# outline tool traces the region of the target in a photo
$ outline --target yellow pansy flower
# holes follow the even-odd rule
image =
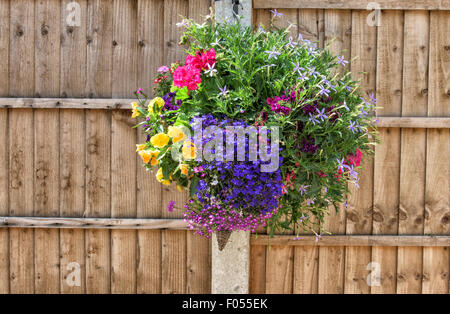
[[[191,141],[185,141],[183,144],[182,150],[182,154],[185,160],[191,160],[195,158],[196,158],[196,148],[195,144]]]
[[[151,160],[152,156],[151,152],[148,150],[141,150],[143,151],[139,151],[138,153],[141,157],[144,163],[147,163]]]
[[[136,147],[136,152],[138,152],[142,151],[146,148],[146,144],[137,144]]]
[[[148,107],[148,111],[151,113],[153,113],[155,103],[157,106],[158,111],[163,105],[164,107],[165,102],[161,97],[157,97],[153,99],[152,99],[149,104]]]
[[[184,191],[183,190],[183,187],[180,185],[176,185],[176,189],[180,192]]]
[[[183,175],[187,176],[188,174],[188,166],[185,164],[180,164],[180,170]]]
[[[159,155],[159,151],[157,150],[153,150],[151,151],[152,155],[151,164],[153,166],[158,164],[159,163],[157,159],[158,155]]]
[[[180,141],[186,139],[186,136],[180,128],[173,126],[169,126],[168,129],[168,134],[172,139],[173,143],[179,142]]]
[[[164,179],[164,177],[163,173],[162,168],[159,168],[156,175],[157,181],[165,185],[170,185],[171,181],[170,181],[172,178],[172,176],[170,176],[170,180]]]
[[[169,136],[163,133],[159,133],[151,137],[150,141],[151,143],[154,147],[161,148],[165,147],[168,143],[170,139]]]
[[[136,117],[140,116],[140,112],[138,110],[138,106],[136,102],[132,102],[131,104],[132,108],[132,118],[136,118]]]
[[[158,162],[157,158],[159,154],[159,151],[155,150],[142,150],[137,153],[142,157],[144,163],[147,163],[151,161],[151,165],[155,165],[159,163]]]

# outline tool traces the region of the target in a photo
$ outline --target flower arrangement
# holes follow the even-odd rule
[[[373,116],[376,101],[372,95],[368,101],[363,98],[349,72],[338,73],[348,62],[342,57],[334,56],[326,49],[317,49],[315,44],[301,37],[295,39],[289,36],[289,28],[261,27],[257,30],[234,23],[218,23],[210,15],[202,25],[185,19],[182,24],[185,28],[180,44],[187,46],[187,54],[184,62],[159,67],[155,82],[155,98],[151,99],[140,89],[136,92],[138,100],[132,104],[132,117],[143,119],[137,124],[147,136],[146,142],[136,146],[146,169],[155,171],[157,180],[165,185],[176,184],[178,191],[188,190],[190,195],[184,216],[190,227],[208,238],[213,232],[243,230],[255,231],[259,227],[268,225],[271,234],[298,226],[315,231],[332,206],[337,210],[339,204],[345,202],[350,183],[357,186],[362,156],[371,154],[376,141],[376,128]],[[174,203],[170,202],[168,210],[173,210]]]

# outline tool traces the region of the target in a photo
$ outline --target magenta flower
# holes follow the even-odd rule
[[[171,212],[173,212],[174,206],[176,202],[174,201],[169,201],[168,207],[168,211]]]
[[[166,66],[162,66],[158,68],[157,71],[157,72],[162,74],[168,72],[169,70],[170,69]]]

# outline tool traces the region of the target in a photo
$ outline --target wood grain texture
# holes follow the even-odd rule
[[[372,1],[370,0],[333,0],[335,1],[317,0],[254,0],[253,5],[254,9],[275,8],[279,8],[294,9],[292,8],[305,9],[317,8],[326,9],[360,9],[365,10]],[[382,10],[450,10],[450,3],[446,1],[424,0],[401,0],[397,1],[385,0],[379,0],[377,2]]]
[[[85,212],[85,177],[86,149],[85,145],[86,131],[85,112],[78,110],[61,110],[60,115],[60,211],[62,216],[77,217],[83,216]],[[61,70],[60,97],[85,97],[86,75],[86,30],[87,0],[78,1],[80,8],[80,26],[72,26],[68,24],[67,17],[70,13],[67,9],[70,0],[62,0],[61,5]],[[60,230],[61,293],[83,293],[85,289],[85,242],[83,230]],[[80,271],[80,283],[73,285],[68,277],[73,271],[70,263],[78,263]]]
[[[293,285],[293,293],[318,293],[319,250],[319,247],[315,246],[306,246],[302,247],[294,247]],[[309,40],[320,47],[324,47],[324,12],[321,10],[308,10],[298,10],[298,37]],[[312,234],[312,232],[305,232],[297,229],[297,233],[302,234]],[[316,232],[318,231],[316,227]]]
[[[22,108],[49,109],[104,109],[114,110],[119,109],[131,109],[131,102],[136,99],[121,99],[117,98],[109,99],[98,98],[94,99],[78,98],[0,98],[0,108],[5,108],[18,109]],[[90,66],[90,76],[95,74],[92,63]],[[109,95],[111,92],[111,86],[109,86]],[[106,87],[100,87],[104,90],[107,90]],[[90,95],[96,95],[91,92],[90,91]],[[108,72],[104,73],[107,76]],[[84,93],[81,90],[80,93]],[[93,52],[89,54],[96,53]]]
[[[111,112],[86,109],[86,217],[111,217]],[[88,1],[87,14],[87,29],[86,96],[91,97],[101,97],[110,98],[112,94],[112,64],[113,16],[113,2],[109,0],[95,0]],[[101,230],[87,229],[85,233],[86,277],[86,293],[111,293],[111,239],[109,230]]]
[[[318,283],[319,251],[318,247],[312,246],[306,246],[302,247],[295,247],[294,252],[295,256],[294,263],[294,271],[293,293],[308,294],[314,294],[318,293]]]
[[[59,109],[46,110],[40,109],[34,111],[34,130],[35,136],[34,147],[34,188],[35,192],[34,201],[34,215],[39,216],[59,216],[59,136],[49,136],[49,134],[59,134]],[[60,2],[53,0],[35,2],[35,95],[39,97],[59,97],[60,41]],[[59,280],[60,276],[59,259],[59,230],[35,230],[35,265],[36,269],[35,280],[35,293],[60,293]]]
[[[34,203],[33,174],[34,155],[33,148],[33,111],[29,109],[10,111],[9,122],[10,131],[9,136],[9,185],[10,215],[32,215]],[[28,1],[10,2],[10,51],[14,51],[9,57],[9,95],[25,97],[34,97],[34,1]],[[34,293],[34,276],[35,272],[34,261],[34,231],[29,229],[10,230],[10,293]]]
[[[254,245],[250,244],[250,265],[249,294],[261,294],[265,293],[266,289],[265,285],[266,263],[266,252],[267,248],[262,245]]]
[[[86,113],[86,196],[86,217],[107,217],[111,215],[111,181],[110,177],[111,155],[111,118],[110,114],[103,112],[87,110]],[[106,293],[110,292],[110,233],[108,230],[98,230],[88,229],[85,233],[86,275],[86,293]],[[103,90],[104,95],[108,93],[108,90]]]
[[[154,219],[132,218],[86,218],[54,217],[20,217],[0,216],[0,228],[29,228],[52,229],[138,229],[142,230],[149,229],[169,229],[173,230],[182,229],[188,229],[187,223],[180,219]],[[85,213],[89,216],[98,216],[100,212],[95,212],[93,213]],[[108,208],[101,211],[107,212]]]
[[[436,234],[450,234],[450,165],[449,161],[450,151],[450,130],[431,129],[427,131],[425,201],[425,215],[424,232]],[[430,37],[428,95],[428,116],[450,116],[450,48],[450,24],[448,12],[430,12]],[[448,248],[423,248],[423,276],[422,293],[449,293],[450,256]]]
[[[377,77],[377,90],[378,106],[385,107],[377,113],[380,115],[396,113],[400,114],[402,106],[403,83],[401,74],[403,71],[403,32],[395,32],[395,30],[403,29],[404,19],[402,11],[393,11],[391,12],[386,12],[382,14],[382,25],[379,29],[378,37],[379,35],[378,64],[377,73],[383,73]],[[421,260],[421,248],[408,248],[398,247],[397,270],[397,293],[420,293],[419,284],[421,280],[421,263],[417,263],[413,264],[409,262],[410,259]],[[401,203],[406,197],[402,193],[405,184],[404,177],[400,176],[400,185],[395,184],[399,189],[399,197],[398,230],[399,234],[420,234],[416,228],[422,228],[424,222],[417,221],[414,212],[407,213]],[[386,167],[391,163],[397,175],[397,167],[399,166],[400,148],[400,130],[396,128],[394,129],[386,129],[379,133],[386,142],[395,141],[395,149],[390,148],[384,160],[380,160],[380,167]],[[389,193],[393,198],[392,184],[389,187]],[[415,208],[406,207],[410,211]],[[393,267],[388,264],[383,267]],[[391,106],[386,107],[387,103]]]
[[[269,10],[270,9],[260,9],[256,10],[253,10],[253,23],[255,26],[256,27],[262,27],[265,29],[267,29],[271,24],[271,14]]]
[[[344,264],[345,246],[340,247],[319,247],[319,272],[318,281],[319,279],[318,289],[319,293],[344,293]],[[324,44],[334,55],[343,55],[348,60],[350,56],[351,40],[350,32],[351,28],[351,11],[326,10],[324,13]],[[329,208],[330,215],[326,217],[323,226],[325,230],[334,234],[345,234],[346,230],[346,212],[342,206],[337,213],[331,205]]]
[[[359,247],[366,247],[370,246],[377,247],[395,247],[399,246],[412,247],[446,247],[450,246],[450,235],[323,235],[320,241],[316,241],[316,237],[312,235],[304,235],[299,238],[301,239],[294,239],[294,237],[286,235],[277,235],[271,239],[269,235],[251,235],[251,244],[254,245],[294,246],[299,247],[311,246],[318,247],[334,247],[338,246]]]
[[[9,209],[9,152],[8,137],[9,133],[8,116],[8,110],[4,109],[0,109],[0,146],[5,148],[0,151],[0,215],[8,215]],[[8,0],[0,0],[0,60],[3,60],[0,65],[0,96],[8,96],[9,92],[9,48],[10,16],[10,8]],[[9,230],[0,230],[0,293],[5,294],[10,292],[9,285],[9,277],[10,272],[9,267]]]
[[[138,62],[141,66],[138,72],[138,86],[142,88],[146,94],[152,94],[153,81],[155,77],[157,68],[164,63],[164,20],[160,17],[164,15],[164,1],[159,0],[153,1],[140,1],[138,3],[138,38],[139,42],[138,51]],[[137,293],[161,293],[162,278],[161,275],[161,231],[156,230],[154,231],[138,231],[137,236],[138,255],[137,268]],[[162,192],[161,185],[156,179],[153,173],[144,168],[140,157],[136,155],[137,161],[137,217],[144,218],[159,217],[162,198]],[[143,144],[146,136],[138,129],[138,142]]]
[[[162,293],[186,293],[187,283],[187,278],[186,267],[180,267],[187,264],[187,255],[186,231],[162,231]],[[173,1],[164,1],[164,63],[168,65],[175,61],[184,59],[183,47],[177,45],[183,29],[172,26],[182,20],[181,16],[188,16],[189,12],[189,1],[185,0],[175,0]],[[170,186],[162,186],[162,199],[160,217],[165,218],[182,218],[183,206],[188,199],[187,192],[181,193],[176,190],[175,183]],[[169,201],[175,201],[175,207],[173,212],[168,212],[168,205]]]
[[[129,112],[112,111],[111,177],[111,211],[112,217],[136,217],[136,163],[135,146],[137,142],[136,131],[124,122],[129,116]],[[137,36],[137,1],[115,0],[113,6],[113,52],[112,97],[131,97],[137,85],[137,49],[138,45]],[[136,230],[118,231],[113,230],[111,234],[111,293],[135,293],[137,288],[136,281],[136,261],[137,253]]]
[[[398,230],[398,217],[400,178],[400,128],[388,128],[379,130],[381,144],[376,146],[375,150],[374,181],[374,201],[373,224],[373,234],[396,234]],[[388,11],[381,14],[381,25],[378,30],[377,67],[377,81],[376,89],[377,105],[381,107],[377,112],[378,116],[401,116],[402,94],[403,44],[403,32],[398,30],[403,30],[403,11]],[[372,253],[372,261],[380,265],[382,274],[388,276],[387,278],[381,277],[381,286],[371,286],[372,293],[394,293],[396,288],[395,280],[391,280],[389,275],[396,272],[396,251],[382,248],[373,248]]]
[[[5,148],[0,151],[0,215],[7,215],[9,207],[8,186],[9,169],[8,154],[8,114],[7,110],[0,110],[0,146]],[[0,230],[0,293],[4,294],[9,293],[9,232],[6,228],[5,230]]]
[[[293,283],[294,251],[293,247],[285,246],[271,246],[267,249],[266,262],[266,280],[265,285],[266,289],[265,293],[270,294],[289,294],[293,292]]]
[[[374,165],[372,157],[365,154],[362,161],[361,166],[359,188],[350,182],[350,194],[348,200],[346,227],[346,234],[370,234],[372,231],[372,224],[374,176],[373,169]],[[367,26],[367,13],[352,11],[352,31],[351,58],[364,58],[363,64],[354,59],[350,65],[351,71],[355,74],[362,71],[371,70],[364,75],[364,79],[360,86],[360,90],[366,99],[375,89],[374,79],[375,73],[376,59],[373,53],[376,49],[376,35],[374,27]],[[371,249],[368,247],[347,247],[345,261],[345,280],[344,293],[370,293],[370,288],[367,283],[366,278],[368,274],[367,267],[371,260]]]
[[[186,233],[186,241],[187,261],[186,265],[187,269],[186,286],[186,293],[211,293],[211,272],[209,271],[211,268],[211,240],[205,238],[197,235],[192,230]],[[189,18],[193,19],[199,23],[203,23],[204,17],[209,14],[210,0],[189,0]]]

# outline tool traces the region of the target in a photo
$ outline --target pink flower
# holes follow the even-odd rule
[[[168,72],[170,69],[166,66],[162,66],[158,68],[157,71],[162,74]]]
[[[362,154],[360,150],[358,149],[356,149],[356,151],[355,155],[351,154],[348,155],[347,158],[350,165],[350,166],[357,167],[360,165],[362,158]]]
[[[186,56],[185,63],[186,65],[190,65],[200,70],[206,69],[208,66],[208,64],[211,68],[216,62],[216,54],[214,48],[212,48],[209,50],[196,52],[195,56],[190,55]]]
[[[178,67],[175,71],[173,75],[174,79],[174,85],[181,88],[185,86],[190,90],[196,90],[201,82],[200,74],[200,70],[196,68],[191,65],[186,65]]]
[[[169,201],[168,207],[168,211],[171,212],[173,212],[173,209],[176,202],[174,201]]]

